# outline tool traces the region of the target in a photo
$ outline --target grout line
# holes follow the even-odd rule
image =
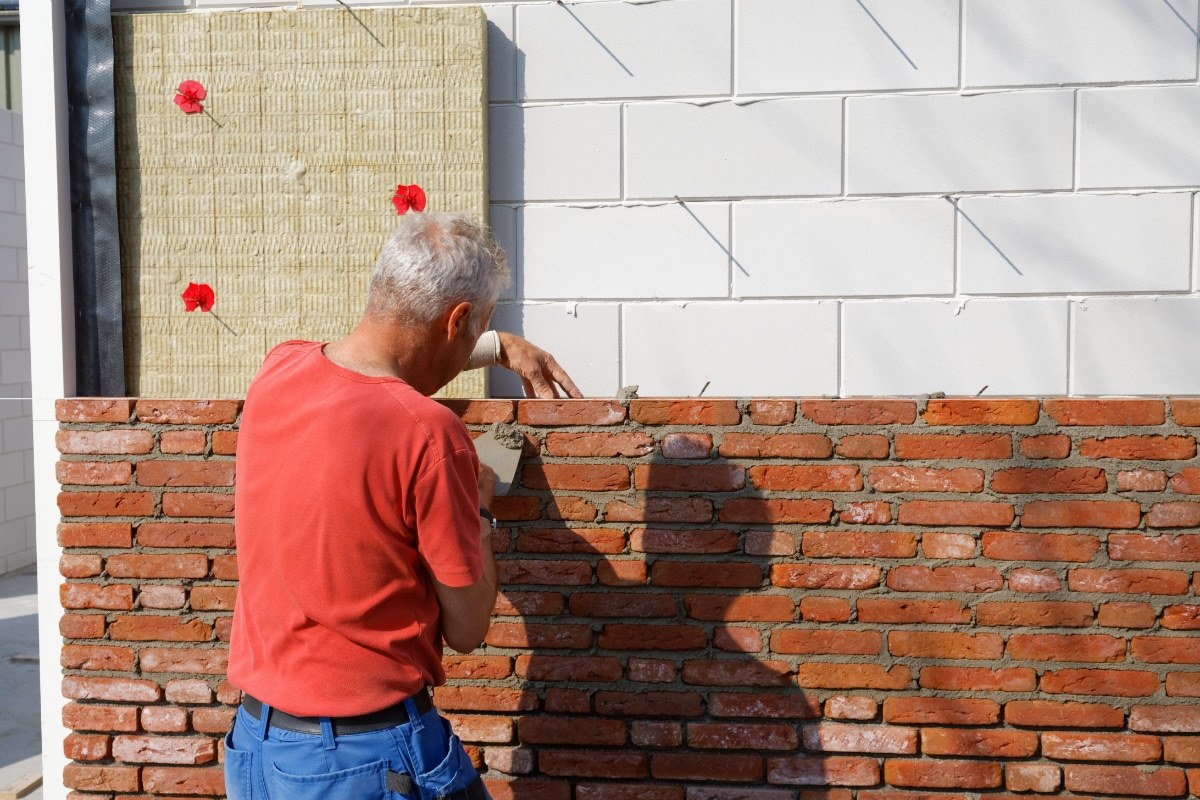
[[[962,231],[960,221],[960,214],[957,201],[950,197],[953,211],[953,232],[952,230],[954,252],[952,260],[953,296],[960,297],[962,293],[961,282],[961,265]]]
[[[1074,385],[1073,374],[1074,360],[1073,356],[1074,336],[1073,337],[1076,314],[1076,301],[1068,297],[1067,337],[1066,338],[1066,392],[1067,396],[1072,396],[1074,392]]]
[[[1072,175],[1072,192],[1077,192],[1080,185],[1080,165],[1081,115],[1081,103],[1080,90],[1076,89],[1073,93],[1073,128]]]
[[[848,97],[842,97],[841,106],[842,125],[841,126],[841,171],[840,175],[841,185],[840,197],[847,197],[848,187],[848,154],[847,150],[848,142]]]
[[[1197,203],[1197,197],[1194,192],[1191,196],[1191,206],[1189,238],[1189,257],[1190,261],[1189,268],[1189,290],[1194,294],[1197,290],[1198,271],[1200,271],[1200,260],[1197,253],[1197,228],[1198,224],[1197,213],[1200,209]]]
[[[836,394],[840,397],[845,396],[844,380],[845,376],[844,365],[846,353],[844,330],[844,316],[845,302],[839,299],[837,306],[836,345],[837,349],[836,366]]]
[[[730,25],[730,80],[729,87],[731,97],[737,97],[739,89],[738,83],[737,64],[737,13],[739,0],[731,0],[730,8],[731,12]]]
[[[624,339],[624,303],[617,303],[617,355],[618,377],[618,387],[626,386]]]
[[[618,194],[622,202],[626,202],[626,165],[627,111],[628,105],[623,102],[619,107],[619,128],[618,133],[619,137],[618,148],[618,183],[619,189]]]
[[[958,85],[957,90],[960,94],[963,90],[965,82],[965,4],[966,0],[959,0],[959,9],[958,66]]]

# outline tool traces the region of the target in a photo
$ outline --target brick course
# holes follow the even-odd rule
[[[1200,515],[1195,400],[874,399],[864,400],[449,401],[474,431],[496,420],[516,421],[528,443],[516,486],[496,507],[503,526],[493,539],[503,587],[486,645],[474,654],[447,658],[450,681],[435,694],[497,797],[515,800],[879,800],[883,798],[1111,795],[1176,798],[1200,786],[1200,643]],[[223,676],[237,576],[231,520],[239,405],[230,401],[72,400],[60,402],[63,681],[66,779],[74,800],[157,796],[221,797],[221,737],[240,698]]]

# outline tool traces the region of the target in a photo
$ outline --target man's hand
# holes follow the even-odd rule
[[[583,398],[582,394],[565,371],[559,365],[550,353],[539,348],[522,338],[506,332],[500,332],[501,353],[500,364],[518,374],[521,378],[527,396],[548,399],[559,397],[559,387],[565,396],[573,398]]]

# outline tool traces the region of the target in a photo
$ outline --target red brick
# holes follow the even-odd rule
[[[538,769],[545,775],[557,775],[583,777],[598,777],[619,778],[646,777],[649,766],[649,758],[646,753],[623,753],[588,750],[547,750],[543,749],[538,754]]]
[[[797,680],[800,686],[806,688],[841,689],[866,689],[899,690],[909,688],[912,681],[912,675],[909,667],[897,665],[885,670],[883,666],[870,664],[822,663],[801,663],[798,669]]]
[[[138,730],[138,710],[136,706],[111,706],[92,703],[84,703],[71,702],[64,706],[61,715],[63,726],[73,731],[99,731],[132,732]]]
[[[598,644],[601,649],[642,651],[651,650],[671,650],[684,651],[704,648],[708,642],[707,634],[702,627],[687,625],[648,625],[626,624],[605,624],[599,635]]]
[[[789,400],[753,400],[749,403],[748,410],[754,425],[785,425],[794,422],[796,411],[796,402]]]
[[[672,433],[663,437],[661,444],[661,451],[664,458],[677,459],[705,459],[711,455],[713,444],[712,436],[708,434],[694,433]]]
[[[454,731],[464,742],[485,743],[497,742],[507,744],[512,740],[514,727],[514,720],[510,718],[501,716],[467,715],[449,714],[445,716]]]
[[[134,654],[131,648],[94,645],[80,645],[64,644],[60,651],[60,665],[65,669],[78,669],[96,671],[128,672],[134,669]]]
[[[154,498],[150,493],[120,491],[68,492],[59,492],[57,504],[62,515],[67,517],[88,516],[148,516],[153,512]]]
[[[1141,510],[1138,503],[1132,501],[1064,500],[1060,501],[1029,501],[1024,507],[1021,517],[1021,525],[1027,527],[1085,527],[1108,528],[1135,528],[1140,524]]]
[[[698,694],[689,692],[628,692],[598,691],[595,696],[596,712],[607,715],[647,717],[667,716],[692,717],[699,716],[703,710],[702,698]]]
[[[206,432],[200,429],[162,431],[159,438],[159,446],[160,452],[168,454],[202,454],[206,451],[207,439]]]
[[[1108,537],[1108,556],[1115,560],[1142,561],[1169,561],[1192,562],[1200,561],[1200,535],[1192,534],[1163,534],[1150,536],[1139,534],[1113,534]]]
[[[224,793],[224,781],[223,772],[220,767],[203,768],[193,767],[156,767],[148,766],[142,768],[142,789],[149,794],[184,795],[214,795],[219,796]]]
[[[587,562],[581,561],[547,560],[511,560],[506,559],[497,562],[497,571],[499,583],[503,585],[526,584],[570,585],[585,585],[591,583],[592,573],[591,567]]]
[[[486,638],[486,644],[496,647],[524,649],[543,648],[584,649],[591,647],[593,636],[590,627],[582,625],[537,623],[512,623],[502,622],[492,624]]]
[[[1037,423],[1040,411],[1038,401],[1033,399],[932,398],[927,401],[926,409],[920,416],[930,426],[953,425],[1029,425]]]
[[[197,487],[211,486],[230,487],[234,485],[234,461],[179,461],[158,460],[140,462],[136,468],[138,484],[145,487]]]
[[[770,575],[771,585],[787,588],[822,589],[861,589],[872,588],[880,584],[881,568],[869,565],[835,564],[772,564]]]
[[[63,577],[72,578],[84,578],[98,576],[103,570],[103,560],[101,556],[92,554],[62,554],[59,561],[59,572]]]
[[[683,682],[689,684],[711,686],[783,686],[791,684],[793,672],[791,666],[784,662],[764,660],[700,660],[685,661],[682,674]]]
[[[233,611],[237,593],[237,587],[225,586],[196,586],[191,591],[191,606],[192,610],[215,611]]]
[[[866,721],[873,720],[878,712],[878,702],[872,698],[859,696],[835,695],[825,701],[824,712],[826,717],[832,719],[846,719]]]
[[[901,697],[887,697],[883,705],[883,720],[890,724],[992,725],[1000,720],[1000,705],[993,700],[968,698]]]
[[[200,733],[223,734],[229,730],[237,710],[233,708],[197,708],[192,713],[193,730]],[[504,741],[508,741],[507,737]]]
[[[554,528],[527,528],[516,537],[516,550],[520,552],[543,553],[622,553],[625,549],[625,537],[623,531],[611,529]]]
[[[750,468],[749,475],[754,487],[761,490],[797,492],[817,491],[822,492],[839,492],[860,491],[863,487],[863,480],[858,467],[853,465],[825,466],[757,466]]]
[[[1164,737],[1163,741],[1164,749],[1164,760],[1169,763],[1196,764],[1200,763],[1200,739],[1194,736],[1183,736],[1179,737]],[[1192,770],[1193,774],[1198,770]]]
[[[510,400],[439,399],[438,402],[450,409],[467,425],[489,425],[497,422],[510,423],[516,419],[516,407],[518,403]]]
[[[515,671],[516,676],[529,680],[546,681],[613,682],[622,679],[623,669],[618,659],[611,657],[561,656],[537,655],[523,655],[516,658]]]
[[[541,501],[536,497],[528,496],[508,495],[495,497],[493,501],[492,510],[497,519],[501,521],[515,521],[538,520],[541,515]]]
[[[76,583],[67,583],[60,586],[60,604],[67,609],[75,609],[92,608],[110,610],[128,610],[133,608],[133,591],[131,586],[124,584],[112,584],[108,585]]]
[[[995,471],[993,476],[992,487],[994,491],[1002,493],[1035,493],[1058,494],[1083,493],[1104,493],[1108,487],[1106,474],[1101,468],[1014,468]]]
[[[67,639],[95,639],[103,636],[106,626],[105,616],[101,614],[62,614],[59,619],[59,629],[60,635]]]
[[[763,777],[763,760],[759,755],[699,753],[661,753],[652,755],[651,772],[655,778],[670,780],[747,782],[761,781]]]
[[[122,578],[204,578],[208,573],[208,557],[201,553],[187,553],[162,555],[154,554],[135,554],[125,553],[111,556],[107,559],[107,569],[110,576]]]
[[[539,592],[510,590],[506,592],[502,590],[498,596],[493,611],[493,615],[506,616],[551,616],[561,614],[566,604],[562,595],[556,592]]]
[[[725,501],[719,512],[719,518],[722,522],[757,523],[825,523],[830,520],[833,512],[833,504],[831,500],[819,499],[778,499],[738,498]]]
[[[212,452],[216,455],[235,455],[237,450],[238,431],[234,430],[216,430],[212,432]]]
[[[864,757],[840,756],[789,756],[768,759],[767,779],[771,784],[813,786],[871,786],[880,782],[880,768],[876,759]],[[841,796],[824,794],[828,800],[841,800]],[[821,797],[802,793],[803,798],[812,797],[817,800]]]
[[[234,512],[234,494],[194,492],[186,493],[165,492],[162,497],[162,508],[164,516],[173,517],[232,517]]]
[[[58,461],[56,465],[56,477],[59,483],[65,486],[74,485],[112,486],[130,484],[132,477],[132,465],[128,462],[110,462]]]
[[[514,780],[486,780],[485,785],[488,792],[494,800],[570,800],[572,794],[571,785],[565,781],[553,781],[529,779],[516,779]]]
[[[1088,534],[1061,534],[988,531],[982,534],[982,549],[985,557],[998,560],[1030,562],[1090,562],[1101,547],[1099,537]]]
[[[803,534],[801,551],[806,557],[813,558],[839,557],[844,558],[910,558],[916,554],[917,536],[912,533],[877,531],[810,531]]]
[[[884,780],[891,785],[907,787],[980,789],[1001,787],[1003,781],[1001,765],[993,763],[959,760],[903,760],[887,759],[884,764]]]
[[[983,491],[984,477],[982,470],[966,468],[944,469],[925,467],[912,468],[908,467],[887,465],[871,467],[869,475],[869,482],[874,491],[887,492],[948,492],[971,493]]]
[[[857,600],[858,618],[860,622],[883,623],[922,623],[965,624],[970,621],[970,611],[956,600],[902,600],[867,598]]]
[[[840,521],[847,524],[878,525],[890,523],[892,518],[891,505],[886,501],[851,502],[837,515]]]
[[[227,523],[178,523],[144,522],[137,527],[137,543],[145,547],[170,548],[233,548],[235,541],[233,524]]]
[[[999,635],[988,633],[973,634],[933,631],[890,631],[887,638],[889,654],[899,657],[968,660],[997,660],[1003,655],[1004,643]]]
[[[713,503],[710,499],[690,497],[649,497],[629,502],[622,500],[613,500],[606,503],[604,510],[605,520],[611,522],[710,522],[713,516]]]
[[[133,792],[139,790],[139,768],[134,766],[73,764],[65,765],[63,772],[64,787],[75,789],[103,792],[122,791]]]
[[[76,700],[96,700],[116,702],[157,702],[161,697],[161,687],[154,681],[126,678],[75,676],[67,675],[62,679],[62,693],[65,698]]]
[[[539,706],[539,700],[536,694],[530,690],[489,687],[477,687],[442,685],[435,690],[435,704],[440,710],[457,711],[478,711],[507,713],[536,710]]]
[[[921,752],[926,755],[984,757],[997,758],[1028,758],[1036,754],[1038,749],[1038,735],[1032,732],[1005,730],[982,730],[934,728],[921,730]]]
[[[770,643],[772,652],[807,655],[814,654],[862,655],[879,655],[882,651],[881,637],[878,631],[829,630],[824,629],[776,629],[771,634]]]
[[[1064,459],[1071,453],[1071,441],[1068,436],[1061,434],[1041,434],[1043,435],[1027,436],[1019,438],[1019,451],[1022,456],[1031,459]]]
[[[836,447],[836,453],[843,458],[860,459],[883,459],[888,457],[891,443],[886,436],[878,434],[864,434],[860,435],[847,435],[840,438]]]
[[[620,720],[569,717],[563,718],[537,716],[518,719],[518,738],[523,743],[529,744],[613,746],[625,745],[627,737],[627,724]]]
[[[165,695],[168,702],[182,704],[206,704],[212,702],[213,692],[205,680],[197,679],[173,679],[166,682]]]
[[[535,464],[523,467],[521,473],[521,484],[527,488],[538,489],[604,491],[618,491],[630,488],[629,468],[622,465],[596,464]]]
[[[762,585],[763,579],[761,569],[757,564],[745,563],[735,563],[676,561],[657,560],[651,567],[651,582],[658,586],[687,587],[696,586],[710,588],[724,587],[729,588],[756,588]]]
[[[1188,576],[1186,572],[1164,570],[1138,569],[1111,570],[1105,569],[1071,569],[1068,574],[1068,585],[1071,590],[1087,592],[1137,594],[1186,594],[1188,590]]]
[[[1170,397],[1171,415],[1175,422],[1182,426],[1200,426],[1200,398],[1190,397]]]
[[[1010,458],[1012,453],[1012,437],[1007,434],[896,434],[895,441],[896,457],[902,459],[966,459],[989,460]]]
[[[1098,619],[1099,625],[1103,627],[1138,628],[1148,628],[1153,627],[1156,617],[1155,608],[1148,603],[1140,602],[1108,602],[1100,604]],[[1169,629],[1173,626],[1168,624],[1171,608],[1164,609],[1163,627]]]
[[[1046,700],[1023,700],[1006,702],[1004,709],[1004,721],[1010,725],[1039,728],[1052,727],[1104,728],[1122,728],[1124,724],[1124,712],[1119,708],[1102,704],[1052,701]]]
[[[1104,761],[1147,762],[1160,760],[1162,753],[1162,745],[1158,737],[1139,735],[1086,732],[1054,732],[1048,731],[1042,734],[1043,753],[1047,758],[1071,761]]]
[[[59,546],[64,548],[75,547],[101,547],[128,548],[132,546],[132,526],[128,523],[92,522],[59,523],[57,530],[57,541]]]
[[[776,694],[757,690],[752,692],[725,693],[715,692],[709,696],[709,712],[711,716],[719,718],[744,717],[779,720],[812,719],[821,717],[821,704],[815,697],[796,693]]]
[[[620,402],[613,400],[536,400],[526,399],[517,404],[517,421],[522,424],[536,426],[605,425],[614,425],[623,422],[626,417],[625,409]]]
[[[1119,663],[1125,660],[1125,639],[1104,635],[1014,634],[1008,640],[1008,654],[1011,659],[1025,661],[1109,662]]]
[[[1015,514],[1013,506],[1007,503],[989,502],[944,501],[911,501],[900,504],[899,523],[908,525],[957,526],[1008,526],[1014,521]]]
[[[725,652],[758,653],[762,650],[763,640],[761,632],[753,627],[714,627],[712,640],[714,648]]]
[[[916,421],[916,401],[880,399],[844,399],[842,400],[805,400],[801,402],[801,412],[804,417],[818,424],[825,425],[877,425],[910,424]]]
[[[594,521],[598,513],[595,505],[582,498],[557,495],[550,498],[547,504],[545,516],[548,520]],[[537,518],[536,512],[532,518]]]
[[[546,435],[546,449],[548,454],[555,456],[597,458],[628,457],[638,457],[650,454],[654,448],[654,440],[646,434],[635,431],[625,431],[617,433],[597,432],[567,433],[556,432]]]
[[[176,764],[202,764],[212,762],[216,760],[215,743],[212,738],[149,736],[130,736],[124,735],[115,737],[113,744],[113,757],[118,760],[131,763]]]
[[[921,535],[921,545],[924,556],[931,559],[966,559],[973,558],[976,554],[976,540],[973,536],[966,534],[935,532],[926,532]]]
[[[55,400],[56,421],[71,423],[111,423],[124,424],[129,422],[133,411],[134,400],[127,398],[73,398]]]
[[[176,616],[161,616],[141,615],[135,616],[123,615],[116,618],[108,627],[110,639],[119,640],[146,641],[176,641],[197,642],[210,640],[213,632],[210,625],[198,619],[184,622]]]
[[[1162,768],[1147,770],[1131,766],[1068,765],[1064,767],[1064,787],[1073,792],[1095,792],[1107,794],[1119,793],[1134,796],[1178,796],[1187,792],[1187,777],[1182,769]]]
[[[793,794],[790,790],[765,788],[753,789],[745,787],[722,787],[710,786],[693,786],[688,788],[688,800],[793,800]],[[827,800],[850,800],[848,795],[844,798],[827,798]]]
[[[1192,704],[1182,706],[1136,706],[1130,711],[1129,726],[1130,730],[1180,734],[1200,733],[1200,708]]]
[[[837,752],[911,754],[917,753],[917,733],[915,729],[896,726],[862,725],[823,722],[819,724],[803,726],[803,738],[805,749],[816,752]]]
[[[1090,602],[1036,601],[1034,602],[1005,602],[979,603],[976,607],[976,624],[980,626],[993,627],[1005,626],[1022,627],[1090,627],[1094,621],[1093,607]]]
[[[1132,670],[1096,669],[1066,669],[1042,674],[1040,688],[1043,693],[1058,694],[1075,694],[1120,697],[1145,697],[1154,694],[1159,688],[1159,678],[1152,673]]]
[[[657,464],[634,466],[634,488],[640,490],[657,490],[699,492],[727,492],[739,490],[745,486],[745,471],[742,467],[727,465],[691,465],[683,466]]]
[[[684,800],[684,787],[643,784],[621,784],[613,783],[593,784],[579,783],[576,789],[575,800]]]
[[[1131,654],[1134,660],[1145,663],[1190,664],[1200,664],[1200,639],[1191,636],[1183,637],[1168,637],[1134,636],[1131,642]]]
[[[630,735],[632,743],[637,746],[666,748],[679,747],[683,742],[682,727],[679,723],[669,722],[645,721],[640,720],[632,722],[630,729]],[[644,795],[638,794],[631,800],[639,800]]]
[[[732,531],[720,529],[699,529],[639,528],[632,531],[630,535],[630,547],[634,552],[708,554],[736,552],[739,538]]]
[[[1149,527],[1156,528],[1194,528],[1200,526],[1200,503],[1179,501],[1153,504],[1146,516],[1146,522]]]
[[[674,681],[678,670],[673,661],[662,659],[654,659],[630,657],[627,665],[628,677],[631,681],[647,683],[670,683]]]
[[[1162,400],[1139,399],[1101,399],[1056,398],[1045,400],[1043,404],[1047,415],[1060,425],[1079,426],[1133,426],[1160,425],[1165,422],[1165,405]]]
[[[723,436],[719,449],[719,455],[729,458],[781,458],[822,459],[830,457],[832,453],[832,442],[828,437],[820,434],[775,434],[727,433]]]
[[[844,598],[816,597],[808,596],[801,599],[800,606],[801,618],[807,622],[844,622],[850,620],[850,608],[848,600]]]
[[[1003,585],[1003,578],[996,569],[981,567],[951,567],[897,566],[888,570],[887,585],[896,591],[950,592],[983,592],[999,590]]]
[[[1181,460],[1193,458],[1196,454],[1196,440],[1190,436],[1178,436],[1132,435],[1121,437],[1085,439],[1080,445],[1079,452],[1082,457],[1094,459],[1152,460]]]
[[[212,562],[213,570],[213,578],[217,580],[237,580],[238,578],[236,555],[219,555],[214,557]]]
[[[687,723],[687,740],[690,747],[705,749],[736,750],[794,750],[800,744],[795,725],[772,723]]]
[[[235,423],[241,405],[240,401],[228,400],[138,400],[136,404],[136,415],[140,422],[171,424],[194,424],[203,425]]]
[[[641,560],[626,560],[606,559],[598,562],[596,566],[596,579],[599,584],[609,586],[635,586],[644,585],[647,581],[646,563]]]
[[[443,667],[449,679],[456,680],[503,680],[513,673],[512,658],[505,656],[445,655],[443,659]]]
[[[921,688],[960,691],[981,691],[1030,692],[1036,691],[1037,679],[1035,671],[1029,668],[955,667],[928,666],[921,668],[918,681]]]
[[[1118,491],[1151,491],[1155,492],[1165,490],[1167,486],[1167,480],[1166,473],[1161,470],[1139,469],[1123,470],[1117,472],[1117,485]],[[1173,486],[1174,491],[1180,492],[1180,488]]]
[[[648,425],[737,425],[742,418],[734,400],[647,400],[635,399],[630,402],[629,415],[630,419]]]
[[[150,453],[154,445],[153,435],[149,430],[126,428],[99,430],[74,430],[60,429],[56,431],[55,440],[57,449],[64,454],[108,455],[133,455]]]
[[[787,622],[794,620],[795,612],[793,600],[789,597],[781,595],[686,595],[683,601],[686,614],[695,619],[717,621],[768,621]]]
[[[1010,590],[1019,592],[1034,593],[1045,593],[1057,591],[1061,588],[1061,581],[1058,576],[1053,570],[1045,569],[1038,569],[1019,568],[1011,570],[1008,574],[1008,581]]]
[[[610,618],[614,617],[663,618],[676,616],[677,610],[674,596],[664,593],[640,593],[636,594],[604,592],[595,593],[587,592],[577,592],[570,595],[569,604],[572,614],[578,617],[591,617]]]

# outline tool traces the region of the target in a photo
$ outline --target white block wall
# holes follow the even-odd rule
[[[516,279],[497,312],[497,322],[550,348],[589,394],[607,395],[633,383],[646,395],[1009,393],[1150,394],[1200,391],[1192,343],[1200,339],[1200,294],[1196,254],[1200,153],[1199,0],[574,0],[516,0],[483,5],[488,17],[492,223],[511,254]],[[331,7],[339,0],[112,0],[118,11]],[[347,0],[361,6],[448,5],[452,0]],[[493,382],[499,393],[518,393],[519,384],[499,372]]]
[[[33,474],[32,397],[30,354],[30,323],[26,253],[24,171],[21,115],[0,109],[0,574],[33,564],[35,557]]]

